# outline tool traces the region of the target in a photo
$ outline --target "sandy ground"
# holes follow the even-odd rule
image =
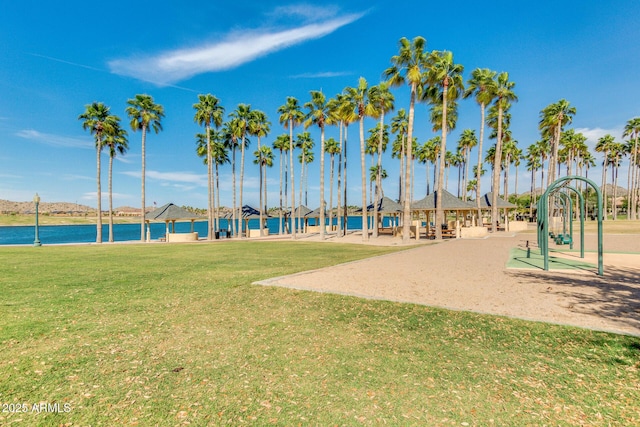
[[[547,272],[539,269],[507,269],[506,265],[512,248],[525,246],[527,241],[535,241],[535,233],[517,233],[495,233],[486,239],[456,239],[418,245],[406,251],[259,282],[260,284],[402,302],[499,315],[640,336],[640,235],[605,235],[604,276],[597,276],[597,270],[555,270]],[[329,242],[362,243],[362,234],[354,233],[344,238],[329,237]],[[382,236],[368,244],[400,245],[402,240],[389,236]],[[597,236],[588,234],[585,238],[586,251],[597,249]],[[587,253],[587,262],[598,263],[595,255]],[[616,254],[611,252],[638,252],[634,255]],[[304,238],[308,240],[319,240],[316,236]],[[574,253],[565,256],[579,257]]]

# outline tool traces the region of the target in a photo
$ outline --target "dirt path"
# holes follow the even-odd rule
[[[616,263],[616,256],[605,256],[605,274],[602,278],[593,272],[525,270],[509,270],[506,266],[511,248],[525,245],[526,240],[536,238],[531,234],[512,235],[499,233],[483,240],[447,240],[397,253],[264,281],[259,284],[350,295],[369,298],[421,304],[457,310],[465,310],[568,325],[640,336],[640,255],[624,256],[625,261]],[[607,236],[607,250],[638,250],[640,235]],[[354,242],[361,241],[361,235],[352,237]],[[591,237],[587,236],[584,242],[589,246]],[[390,244],[399,244],[393,239]]]

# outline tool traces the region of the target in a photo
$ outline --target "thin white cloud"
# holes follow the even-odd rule
[[[270,15],[278,17],[284,16],[297,17],[301,17],[310,20],[319,20],[333,18],[338,12],[338,8],[334,6],[317,6],[306,4],[298,4],[300,5],[277,6]]]
[[[294,79],[305,78],[329,78],[346,76],[354,74],[350,72],[319,72],[315,73],[306,73],[290,76]]]
[[[159,181],[164,182],[168,185],[180,185],[191,184],[194,186],[203,187],[207,186],[207,174],[198,174],[190,172],[162,172],[151,170],[146,171],[146,178]],[[125,175],[137,178],[141,178],[141,172],[137,171],[121,172]]]
[[[612,135],[621,142],[622,138],[623,128],[621,127],[619,128],[606,129],[600,128],[576,128],[575,131],[577,133],[582,133],[587,139],[587,144],[590,148],[594,148],[600,138],[608,134]]]
[[[313,23],[296,28],[275,32],[264,30],[234,32],[221,41],[192,48],[173,50],[154,56],[111,60],[108,64],[112,73],[128,76],[147,81],[160,85],[169,85],[203,73],[227,70],[234,68],[268,54],[309,40],[323,37],[360,18],[364,14],[353,14],[318,23]]]
[[[63,136],[41,132],[31,129],[18,131],[15,135],[22,138],[47,145],[59,147],[71,148],[94,149],[94,143],[90,137],[86,139],[81,139]]]

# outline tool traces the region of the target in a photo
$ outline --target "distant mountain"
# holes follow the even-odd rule
[[[91,212],[95,212],[95,208],[88,206],[74,203],[62,202],[39,202],[39,212],[43,213],[58,214],[85,214]],[[17,202],[0,199],[0,214],[26,214],[35,212],[35,206],[33,201],[25,202]]]

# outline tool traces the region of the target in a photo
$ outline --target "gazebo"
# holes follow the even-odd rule
[[[198,219],[202,219],[202,217],[172,203],[168,203],[146,214],[145,220],[147,224],[146,240],[150,242],[150,221],[164,221],[166,225],[166,229],[165,238],[167,242],[174,241],[172,242],[198,241],[198,233],[194,231],[194,222]],[[191,233],[175,233],[175,223],[178,221],[191,221]]]
[[[384,216],[388,215],[393,217],[397,220],[398,216],[402,214],[403,208],[401,204],[395,201],[390,198],[385,196],[378,201],[377,211],[380,216],[380,222],[382,230],[384,230],[383,221]],[[374,203],[372,203],[367,206],[367,213],[374,213]],[[359,209],[355,212],[362,212],[362,209]],[[394,226],[392,225],[391,229],[393,230]]]
[[[260,236],[260,227],[256,230],[249,230],[249,221],[252,219],[260,219],[260,211],[256,209],[249,205],[243,205],[241,209],[236,209],[236,218],[244,222],[244,228],[241,224],[241,233],[243,229],[247,231],[246,236],[249,237],[256,237]],[[230,220],[234,217],[232,213],[229,213],[224,217]],[[263,235],[268,235],[268,228],[263,229]],[[261,218],[266,219],[271,217],[264,213]],[[262,227],[262,224],[259,225]]]
[[[458,217],[461,212],[470,212],[474,210],[475,206],[458,198],[447,191],[443,189],[442,196],[442,207],[444,211],[454,211],[456,214],[456,222],[443,224],[443,233],[452,237],[458,237],[459,221]],[[431,212],[435,212],[438,199],[438,191],[434,192],[419,200],[411,203],[411,212],[419,212],[424,211],[427,215],[427,236],[430,236],[432,231],[429,226],[429,217]],[[415,234],[417,240],[419,237],[419,222],[415,226],[416,234]],[[445,227],[447,231],[444,232]]]
[[[499,197],[498,198],[496,203],[498,210],[504,210],[505,222],[505,229],[508,230],[509,228],[509,224],[507,212],[508,209],[513,209],[517,208],[517,205],[511,203]],[[480,198],[480,207],[484,210],[491,209],[492,205],[493,193],[489,192]]]
[[[293,226],[296,230],[300,230],[304,233],[306,229],[308,219],[307,215],[314,211],[304,205],[300,205],[293,211]],[[301,223],[298,225],[298,218],[300,218]]]
[[[320,232],[321,223],[319,223],[320,217],[320,207],[319,207],[304,214],[304,229],[306,233],[313,232]],[[308,223],[310,218],[315,220],[315,225],[310,226]],[[325,220],[327,219],[326,210],[325,211]],[[326,224],[323,225],[326,227]]]

